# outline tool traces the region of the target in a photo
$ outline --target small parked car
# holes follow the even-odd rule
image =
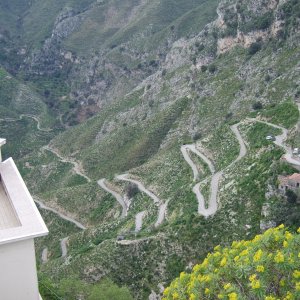
[[[277,139],[272,135],[268,135],[266,138],[266,140],[274,141]]]

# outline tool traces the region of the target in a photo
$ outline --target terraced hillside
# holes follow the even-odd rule
[[[251,237],[260,232],[262,224],[270,224],[282,221],[297,227],[299,220],[290,214],[300,214],[300,207],[296,203],[292,209],[275,193],[278,175],[294,173],[299,164],[289,159],[291,148],[297,146],[299,139],[299,73],[300,48],[298,1],[234,0],[221,2],[215,12],[217,1],[183,2],[161,1],[122,1],[122,5],[117,1],[81,2],[61,2],[50,11],[57,23],[54,32],[64,24],[73,27],[67,36],[63,35],[60,48],[69,63],[64,65],[57,57],[57,48],[52,35],[40,48],[34,44],[35,54],[27,57],[20,69],[34,82],[30,85],[31,93],[48,104],[36,112],[17,110],[11,116],[15,121],[11,123],[4,114],[0,135],[8,134],[12,124],[27,121],[32,125],[25,131],[41,138],[33,143],[31,152],[15,152],[23,175],[31,191],[39,203],[50,230],[50,237],[38,240],[37,253],[40,263],[41,283],[68,300],[69,294],[62,287],[61,278],[78,283],[96,283],[109,278],[120,286],[127,285],[135,299],[158,299],[162,291],[178,273],[205,256],[217,244],[227,245],[236,239]],[[42,90],[55,73],[56,64],[63,66],[59,77],[68,87],[55,95],[60,105],[49,106],[50,96]],[[71,102],[81,124],[68,128]],[[26,21],[41,4],[46,10],[48,2],[34,2],[24,20],[24,26],[30,26]],[[72,293],[74,299],[80,295],[89,299],[80,288]],[[277,136],[275,142],[266,140],[267,135]],[[16,139],[12,139],[12,148],[19,149]],[[208,17],[216,15],[216,20],[208,24]],[[57,123],[48,121],[52,113]],[[269,206],[269,215],[261,214]],[[59,80],[50,87],[61,86]],[[89,120],[84,120],[89,109]],[[50,66],[44,68],[47,58]],[[53,293],[48,299],[56,299]]]

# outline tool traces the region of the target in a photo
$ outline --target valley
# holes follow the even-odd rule
[[[3,151],[4,158],[13,157],[50,231],[49,236],[36,240],[36,253],[40,284],[46,287],[45,300],[70,299],[92,299],[91,290],[110,281],[120,289],[124,288],[135,299],[161,300],[163,290],[182,271],[188,272],[217,245],[227,247],[235,240],[252,238],[263,230],[261,224],[276,226],[282,223],[292,228],[299,227],[300,207],[298,201],[291,203],[278,190],[278,177],[299,173],[300,161],[294,149],[300,148],[300,92],[299,88],[300,36],[298,1],[244,0],[185,1],[95,0],[32,1],[26,4],[19,0],[8,4],[0,0],[1,15],[12,16],[0,19],[0,136],[8,139]]]

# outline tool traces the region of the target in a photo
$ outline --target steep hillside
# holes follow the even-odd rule
[[[276,194],[277,176],[296,172],[297,162],[287,159],[291,145],[296,147],[299,140],[299,87],[300,36],[299,31],[299,1],[232,0],[221,2],[215,11],[218,1],[176,1],[176,5],[171,1],[83,1],[61,1],[51,9],[51,16],[41,39],[47,41],[38,46],[33,33],[30,54],[21,66],[22,73],[32,84],[33,93],[46,101],[49,109],[61,116],[63,122],[76,123],[79,119],[82,123],[34,145],[32,153],[27,152],[21,155],[18,162],[30,190],[40,202],[53,235],[38,242],[37,256],[47,258],[40,266],[40,273],[52,280],[51,289],[58,289],[62,277],[93,283],[109,278],[119,285],[127,285],[135,299],[159,299],[163,288],[182,271],[205,256],[216,244],[227,245],[237,239],[254,236],[266,225],[282,221],[299,227],[297,218],[289,218],[291,212],[300,215],[300,206],[296,204],[286,209],[289,204]],[[29,19],[42,18],[35,12],[50,9],[47,1],[32,3],[22,22],[31,29]],[[37,134],[49,134],[42,127],[33,122]],[[45,122],[44,105],[35,115]],[[29,113],[18,109],[12,117]],[[268,135],[276,137],[275,141],[265,140]],[[212,16],[216,17],[215,21],[208,23]],[[265,207],[269,207],[269,214],[265,214]],[[288,214],[282,220],[283,211]]]

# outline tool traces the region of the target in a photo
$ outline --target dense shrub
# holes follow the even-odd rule
[[[248,52],[250,55],[254,55],[256,53],[261,50],[262,46],[261,43],[257,42],[255,42],[251,44],[248,50]]]
[[[255,102],[252,106],[253,109],[255,110],[259,110],[263,108],[263,107],[262,103],[258,101],[259,102]]]
[[[211,73],[215,73],[217,69],[215,65],[213,64],[211,64],[208,68],[209,72]]]
[[[252,241],[235,241],[230,248],[215,247],[214,252],[209,254],[201,264],[195,265],[191,274],[182,272],[178,278],[164,291],[164,300],[175,299],[179,300],[184,299],[194,300],[199,299],[227,299],[231,300],[254,299],[274,300],[281,299],[300,299],[300,254],[299,250],[300,236],[300,228],[297,230],[298,234],[293,234],[284,228],[284,224],[279,227],[267,230],[263,235],[257,235]]]
[[[127,193],[128,198],[133,198],[139,191],[138,187],[137,185],[133,183],[129,183],[127,186],[126,191],[126,195]]]

